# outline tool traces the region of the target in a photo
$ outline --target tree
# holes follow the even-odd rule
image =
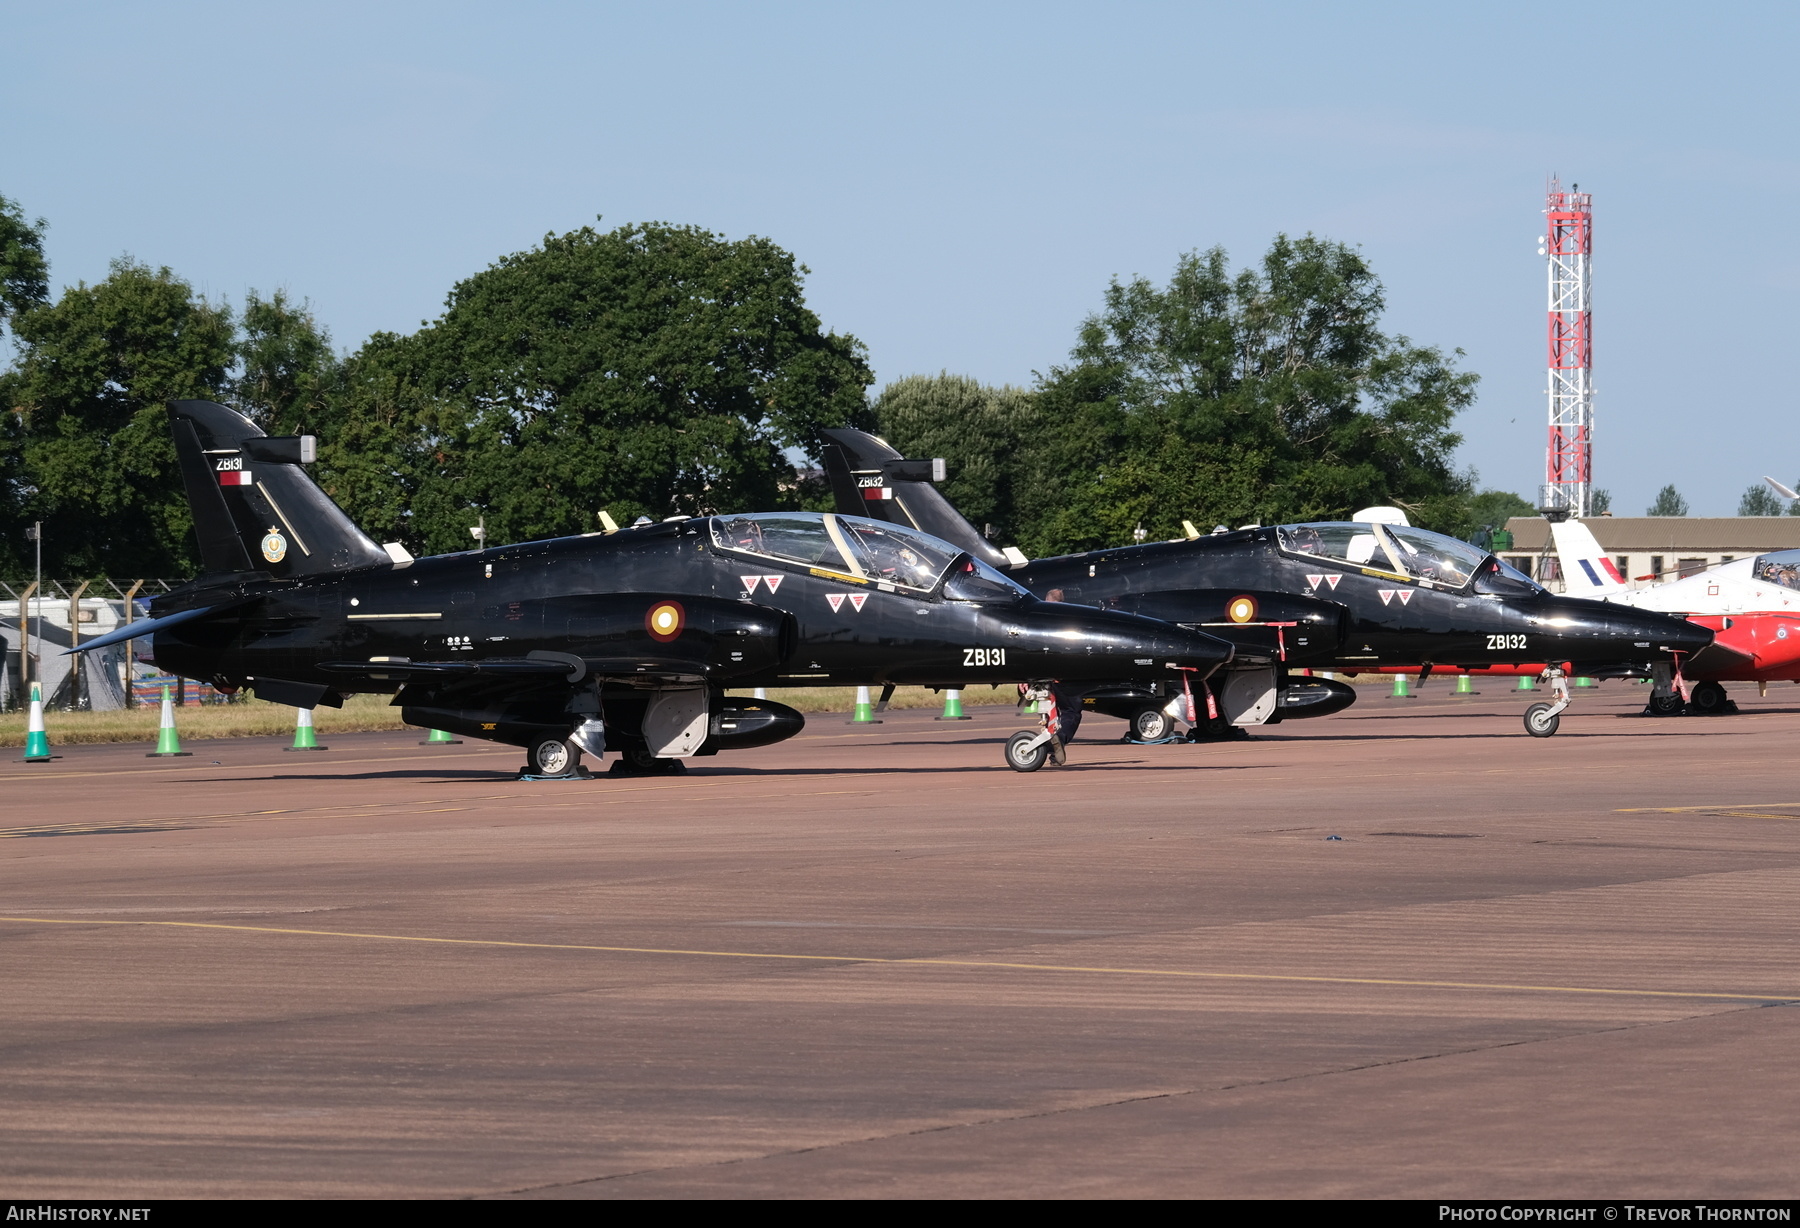
[[[601,507],[620,518],[797,505],[801,493],[782,449],[794,446],[816,456],[822,427],[869,424],[864,390],[872,381],[860,341],[824,331],[800,291],[805,268],[764,238],[730,241],[700,228],[650,224],[547,236],[539,248],[509,256],[453,288],[441,319],[411,337],[377,336],[347,363],[339,431],[377,431],[389,452],[388,472],[339,470],[347,506],[365,506],[383,497],[366,483],[405,487],[404,523],[383,529],[425,550],[463,549],[477,514],[484,514],[495,541],[592,531]]]
[[[1465,539],[1487,547],[1493,530],[1504,528],[1508,520],[1514,517],[1528,517],[1537,515],[1537,509],[1528,501],[1514,493],[1489,489],[1468,497],[1467,531],[1461,534]]]
[[[49,297],[48,267],[43,248],[43,237],[47,224],[42,218],[28,224],[18,203],[0,195],[0,326],[6,325],[10,318],[44,304]]]
[[[1017,474],[1014,462],[1033,415],[1032,393],[1013,386],[990,387],[968,377],[944,374],[908,376],[890,383],[877,397],[873,409],[878,431],[891,445],[908,457],[944,457],[949,471],[942,492],[977,527],[991,526],[994,539],[1009,545],[1019,535],[1013,493]]]
[[[190,574],[197,562],[190,516],[175,460],[164,402],[179,398],[222,398],[233,357],[234,327],[228,307],[210,305],[167,268],[153,269],[121,257],[103,282],[68,288],[56,302],[21,312],[12,323],[23,353],[19,364],[0,379],[0,392],[14,412],[21,469],[29,483],[22,510],[27,518],[43,518],[45,572],[55,575],[177,576]]]
[[[1687,516],[1689,512],[1688,504],[1678,492],[1673,484],[1669,484],[1659,491],[1653,503],[1646,511],[1646,516]]]
[[[1232,274],[1223,249],[1182,256],[1166,288],[1139,278],[1109,286],[1102,311],[1086,320],[1069,364],[1040,379],[1034,423],[1022,438],[1022,477],[1015,479],[1022,543],[1030,553],[1053,553],[1125,541],[1139,522],[1155,537],[1175,536],[1183,519],[1231,524],[1339,517],[1372,504],[1398,504],[1420,525],[1455,530],[1463,526],[1472,479],[1452,466],[1454,416],[1473,401],[1477,376],[1455,370],[1454,358],[1380,331],[1383,289],[1357,250],[1309,235],[1295,240],[1282,234],[1255,268]]]
[[[1784,510],[1781,500],[1764,483],[1756,483],[1747,489],[1741,498],[1737,513],[1739,517],[1758,516],[1778,516],[1783,514]]]
[[[1590,514],[1597,516],[1609,514],[1611,510],[1611,502],[1610,491],[1603,489],[1593,489],[1590,494]]]
[[[265,301],[253,288],[247,296],[242,315],[242,333],[235,346],[236,370],[230,385],[230,403],[270,434],[313,433],[330,412],[326,405],[335,388],[340,366],[331,348],[329,333],[316,323],[308,301],[295,306],[280,289]]]

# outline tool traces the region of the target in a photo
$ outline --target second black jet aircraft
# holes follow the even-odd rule
[[[1713,632],[1686,619],[1553,595],[1485,550],[1431,531],[1368,521],[1260,526],[1181,540],[1119,547],[1038,560],[995,549],[932,486],[932,461],[907,460],[883,441],[859,430],[832,430],[824,458],[837,505],[941,537],[1009,574],[1040,597],[1147,615],[1222,636],[1237,646],[1237,658],[1214,679],[1219,722],[1239,727],[1340,710],[1354,698],[1352,688],[1334,681],[1290,677],[1299,668],[1352,672],[1394,667],[1465,669],[1548,662],[1556,702],[1533,704],[1524,716],[1528,733],[1549,737],[1568,703],[1567,676],[1640,677],[1709,645]],[[1131,719],[1140,734],[1157,732],[1166,687],[1119,680],[1115,686],[1090,690],[1088,708]]]
[[[391,693],[408,723],[526,748],[528,776],[576,775],[581,752],[621,751],[627,769],[673,771],[688,757],[770,744],[800,732],[803,716],[779,703],[725,698],[726,687],[916,684],[935,687],[1123,679],[1147,685],[1172,677],[1204,678],[1233,655],[1229,642],[1146,617],[1041,601],[987,563],[918,531],[858,516],[792,512],[676,519],[631,529],[415,559],[397,545],[378,546],[301,470],[312,450],[310,437],[270,438],[242,415],[210,402],[180,401],[170,405],[176,449],[206,571],[155,603],[152,617],[85,643],[84,650],[147,634],[159,668],[297,707],[336,706],[355,692]]]

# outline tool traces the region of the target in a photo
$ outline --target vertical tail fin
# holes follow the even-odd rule
[[[1014,559],[988,542],[931,483],[933,461],[908,461],[878,437],[852,429],[831,429],[823,432],[828,441],[821,452],[838,514],[861,516],[915,528],[948,542],[990,565],[1003,569],[1017,565]]]
[[[1571,596],[1605,599],[1625,591],[1628,586],[1612,560],[1602,549],[1591,531],[1580,520],[1566,520],[1551,523],[1551,531],[1564,578],[1565,592]]]
[[[335,572],[391,561],[390,554],[362,532],[302,470],[303,438],[271,438],[246,418],[227,407],[204,401],[175,401],[168,404],[176,449],[206,572],[255,572],[278,576],[299,576]]]

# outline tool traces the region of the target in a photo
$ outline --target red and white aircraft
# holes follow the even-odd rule
[[[1550,525],[1568,595],[1609,601],[1680,615],[1715,630],[1715,643],[1681,664],[1673,689],[1658,685],[1650,709],[1663,714],[1677,714],[1685,704],[1702,713],[1733,711],[1722,683],[1729,681],[1754,681],[1763,694],[1770,681],[1800,681],[1800,550],[1779,551],[1732,561],[1680,579],[1632,590],[1586,526],[1576,519]]]

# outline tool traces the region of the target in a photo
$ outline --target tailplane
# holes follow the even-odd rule
[[[1553,521],[1550,527],[1563,575],[1566,595],[1598,599],[1607,599],[1624,592],[1629,587],[1613,560],[1602,549],[1591,531],[1580,520]]]
[[[173,435],[206,573],[256,572],[280,577],[324,574],[395,561],[400,555],[373,542],[304,472],[301,465],[312,460],[312,436],[270,437],[247,418],[224,406],[204,401],[174,401],[169,404]]]

